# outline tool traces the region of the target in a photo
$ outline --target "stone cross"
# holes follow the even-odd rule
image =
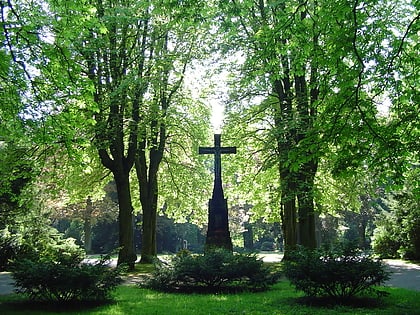
[[[215,176],[214,180],[215,186],[220,184],[221,186],[221,154],[235,154],[236,152],[236,147],[221,147],[221,135],[219,134],[214,134],[214,147],[199,147],[199,154],[214,154],[214,172]]]
[[[206,240],[206,248],[217,247],[222,247],[232,251],[232,244],[230,236],[228,221],[228,216],[227,201],[224,197],[222,185],[221,172],[221,154],[232,154],[236,153],[236,147],[221,147],[221,134],[214,134],[214,147],[199,147],[199,154],[214,154],[214,185],[212,197],[209,201],[208,228]]]

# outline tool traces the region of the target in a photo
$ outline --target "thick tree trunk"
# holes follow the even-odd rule
[[[129,178],[128,174],[114,174],[114,178],[116,183],[118,195],[119,211],[119,244],[120,248],[118,256],[118,265],[123,264],[127,264],[130,268],[134,268],[134,265],[137,258],[135,251],[134,240],[134,231],[133,208],[131,202],[131,196],[129,182]]]
[[[297,219],[296,196],[296,182],[293,177],[290,173],[288,169],[284,169],[280,171],[281,181],[281,212],[282,228],[284,236],[284,259],[288,259],[290,251],[295,250],[297,243]]]
[[[150,204],[146,204],[142,203],[143,214],[142,235],[141,263],[152,263],[157,255],[156,232],[156,227],[157,209]]]
[[[281,203],[281,208],[282,228],[284,235],[284,256],[286,260],[289,255],[290,251],[294,250],[296,248],[297,242],[296,219],[296,204],[294,198],[293,200],[289,200]],[[284,198],[289,198],[284,195],[283,193]]]
[[[298,223],[299,229],[298,227],[299,233],[299,244],[308,248],[316,248],[317,244],[316,240],[315,225],[315,216],[313,203],[311,199],[300,195],[298,198],[299,206],[298,217],[299,215]]]
[[[308,248],[316,248],[317,244],[315,226],[315,214],[313,190],[314,188],[314,180],[317,170],[317,162],[312,160],[301,166],[298,183],[299,187],[298,202],[298,207],[299,243]]]
[[[147,166],[147,162],[145,154],[145,142],[143,141],[139,145],[140,151],[135,162],[136,174],[138,179],[139,185],[140,202],[141,202],[143,214],[142,233],[142,239],[141,258],[140,263],[151,263],[157,255],[156,232],[157,209],[158,193],[158,185],[157,178],[158,166],[162,158],[163,153],[154,151],[150,152],[149,167]]]

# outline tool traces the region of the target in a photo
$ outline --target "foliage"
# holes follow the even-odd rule
[[[110,269],[105,258],[94,264],[81,264],[81,260],[62,255],[55,261],[32,260],[26,259],[16,261],[14,265],[12,274],[18,288],[17,292],[28,295],[31,299],[39,301],[60,302],[87,301],[104,301],[110,298],[110,294],[120,282],[120,276],[122,268]]]
[[[343,300],[367,293],[375,292],[379,295],[381,291],[374,290],[374,286],[377,286],[389,279],[389,273],[385,268],[381,261],[375,260],[372,257],[364,255],[352,246],[344,245],[340,248],[323,250],[312,250],[300,248],[293,252],[289,259],[284,262],[284,270],[286,275],[297,290],[303,291],[307,296],[314,297],[328,296],[334,298]]]
[[[16,234],[15,210],[27,211],[28,207],[10,208],[26,203],[13,191],[41,171],[45,188],[59,193],[64,182],[68,194],[83,199],[92,191],[92,180],[103,178],[96,150],[105,150],[117,160],[120,156],[126,169],[134,157],[144,154],[145,168],[140,181],[152,174],[149,196],[160,198],[152,202],[152,218],[163,203],[168,205],[168,213],[181,220],[198,214],[204,217],[205,177],[195,157],[199,140],[205,138],[209,114],[208,107],[186,95],[184,76],[194,72],[190,81],[200,81],[199,70],[188,72],[192,60],[200,59],[210,51],[216,55],[232,47],[226,62],[231,64],[231,51],[240,51],[241,75],[239,80],[231,70],[229,75],[234,85],[233,96],[229,103],[232,138],[247,145],[240,150],[247,156],[236,160],[234,174],[242,183],[237,190],[250,193],[241,197],[240,204],[254,203],[252,216],[279,220],[279,206],[290,200],[290,206],[308,204],[308,213],[312,214],[312,176],[306,176],[309,167],[323,157],[329,162],[325,172],[339,176],[373,165],[379,172],[373,176],[386,177],[391,173],[401,178],[408,159],[418,161],[419,148],[418,53],[418,4],[411,1],[303,1],[299,0],[283,1],[124,1],[74,2],[55,0],[39,2],[17,0],[3,2],[1,7],[0,90],[0,148],[17,146],[16,155],[0,152],[0,175],[1,229],[17,238],[6,236],[10,243],[19,242],[23,234]],[[413,224],[400,235],[404,244],[399,250],[406,256],[418,256],[418,233],[416,220]],[[131,229],[132,207],[127,205],[124,217],[128,218],[119,230],[123,234]],[[55,176],[65,153],[72,158],[73,164]],[[306,220],[296,220],[295,209],[290,207],[291,230]],[[316,182],[327,182],[318,167]],[[328,186],[329,194],[323,200],[339,196]],[[309,199],[296,201],[295,190]],[[34,172],[35,159],[45,163]],[[133,248],[129,234],[124,249]],[[217,2],[219,11],[216,18],[211,16]],[[2,224],[5,218],[13,223],[12,227]],[[296,231],[303,233],[310,230],[302,227]],[[379,112],[378,103],[385,111]]]
[[[1,230],[0,231],[0,250],[2,254],[1,253],[0,260],[0,271],[6,270],[9,264],[9,260],[17,257],[18,247],[18,240],[16,236],[16,235],[11,234],[7,229],[3,229]]]
[[[1,239],[0,244],[0,248],[2,252],[0,264],[0,269],[7,269],[11,260],[24,259],[46,261],[56,261],[67,256],[70,261],[75,259],[80,260],[84,258],[84,250],[75,244],[74,239],[70,238],[63,238],[63,235],[53,228],[48,225],[47,221],[42,218],[38,217],[36,222],[23,222],[14,227],[6,227],[0,231]],[[31,214],[27,215],[33,219]]]
[[[391,218],[387,219],[380,220],[380,225],[375,230],[374,238],[373,243],[373,248],[374,252],[382,258],[395,258],[399,257],[399,251],[402,242],[399,235],[399,232],[393,224],[396,218]]]
[[[36,175],[33,157],[30,155],[34,154],[33,150],[30,146],[17,144],[11,141],[11,143],[5,142],[0,137],[0,229],[16,221],[16,217],[23,215],[27,210],[25,206],[21,204],[22,196],[24,193],[26,188],[34,181]]]
[[[223,249],[214,249],[208,251],[202,255],[193,255],[186,251],[182,251],[173,260],[171,264],[166,265],[161,262],[157,264],[157,268],[151,279],[149,279],[146,286],[158,290],[167,291],[198,292],[196,291],[213,292],[219,292],[227,290],[261,290],[266,289],[271,285],[278,281],[279,273],[266,265],[254,255],[248,254],[234,254]]]
[[[376,222],[377,227],[374,233],[373,247],[374,251],[382,257],[391,258],[420,259],[420,201],[418,192],[419,190],[418,176],[420,173],[420,167],[414,167],[406,176],[407,178],[404,189],[389,196],[387,202],[389,206],[389,211],[384,211],[382,215]]]
[[[158,215],[157,220],[156,238],[157,240],[157,253],[164,253],[166,252],[177,253],[180,249],[185,248],[193,252],[202,252],[205,240],[205,236],[198,226],[190,223],[175,223],[174,220],[164,216]]]
[[[136,257],[133,251],[132,213],[134,204],[130,187],[130,171],[135,163],[138,175],[139,199],[143,213],[143,233],[142,260],[156,254],[156,219],[161,176],[166,185],[162,191],[167,193],[176,204],[183,203],[194,209],[190,191],[180,191],[179,187],[189,187],[184,182],[190,180],[190,170],[195,168],[195,160],[189,152],[197,145],[196,141],[204,136],[209,114],[207,105],[192,101],[184,86],[186,70],[194,60],[201,58],[207,46],[202,43],[207,38],[210,25],[207,21],[207,2],[197,1],[186,4],[177,4],[172,1],[103,1],[95,3],[75,3],[70,5],[67,1],[47,1],[54,16],[51,31],[54,35],[55,53],[45,68],[45,72],[53,70],[61,74],[60,81],[68,83],[70,100],[68,108],[77,121],[88,121],[90,125],[86,129],[90,134],[103,166],[111,171],[118,186],[120,249],[119,262],[134,263]]]
[[[301,213],[295,214],[306,201],[310,206],[313,200],[294,200],[302,196],[311,196],[318,183],[326,182],[325,173],[344,178],[365,168],[376,171],[373,178],[385,182],[390,173],[400,174],[407,163],[418,155],[418,144],[414,144],[413,139],[418,139],[419,123],[417,94],[418,78],[418,58],[413,58],[418,36],[416,32],[419,19],[416,6],[413,2],[374,1],[367,3],[356,1],[280,1],[226,1],[220,2],[220,26],[224,31],[221,36],[226,39],[222,48],[232,51],[241,51],[243,55],[239,58],[240,76],[231,71],[231,98],[228,104],[228,126],[226,130],[246,144],[249,165],[239,165],[236,176],[253,189],[248,200],[261,200],[261,195],[272,189],[273,206],[282,210],[290,200],[290,211],[282,213],[286,245],[295,243],[294,234],[309,232],[307,227],[295,227],[308,220]],[[260,173],[267,173],[268,184],[260,188],[252,165],[261,164]],[[327,196],[321,196],[324,200],[338,197],[328,186]],[[319,169],[324,160],[328,160],[328,169]],[[315,179],[307,175],[309,169],[316,172]],[[359,195],[352,194],[355,198],[346,198],[349,202],[356,201]],[[300,235],[300,242],[304,243],[304,235]],[[291,194],[283,194],[289,187]],[[389,100],[393,103],[389,109]]]

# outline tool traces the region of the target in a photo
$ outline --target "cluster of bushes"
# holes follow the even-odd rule
[[[381,261],[363,253],[351,244],[338,245],[333,249],[321,249],[311,250],[303,248],[299,248],[291,253],[283,264],[283,272],[297,290],[302,291],[309,297],[329,297],[336,301],[341,301],[374,293],[381,297],[384,293],[376,288],[390,278],[390,273]],[[155,271],[145,286],[156,290],[186,292],[211,292],[247,290],[253,291],[266,289],[279,280],[280,272],[271,265],[265,264],[253,254],[233,254],[222,249],[218,249],[207,252],[203,255],[194,255],[186,251],[181,252],[169,263],[159,262]]]
[[[76,244],[74,239],[70,238],[64,238],[62,234],[52,227],[39,223],[27,228],[23,228],[16,230],[10,230],[7,228],[0,230],[0,250],[2,254],[0,257],[0,271],[10,269],[10,262],[24,258],[32,260],[36,260],[53,261],[57,260],[59,256],[70,256],[74,255],[79,256],[84,256],[84,250]]]
[[[43,301],[71,302],[78,301],[106,301],[111,297],[111,293],[121,281],[122,268],[109,268],[106,257],[94,264],[83,264],[84,252],[71,241],[58,240],[54,244],[53,248],[49,247],[37,255],[33,252],[25,257],[13,262],[12,274],[19,292],[28,295],[31,299]],[[156,290],[168,292],[199,292],[208,293],[221,292],[258,291],[267,289],[278,281],[280,277],[279,269],[272,264],[266,264],[253,254],[234,254],[223,249],[212,249],[201,255],[193,254],[186,250],[181,251],[168,262],[157,261],[155,270],[143,286]],[[297,290],[303,291],[309,297],[331,297],[337,301],[372,292],[383,293],[374,288],[389,279],[389,273],[382,262],[362,253],[353,246],[343,245],[330,249],[309,250],[302,247],[290,253],[283,265],[283,272]]]
[[[105,301],[109,299],[111,293],[121,281],[121,276],[122,268],[110,268],[108,265],[108,257],[104,257],[94,264],[81,263],[85,256],[84,252],[80,247],[76,246],[71,239],[57,239],[57,243],[49,243],[48,250],[39,252],[38,255],[33,251],[12,262],[11,269],[12,273],[18,293],[26,294],[30,299],[39,301],[58,302],[91,301]]]
[[[280,276],[278,271],[271,267],[266,265],[254,255],[250,254],[234,254],[223,249],[215,249],[207,251],[204,255],[194,255],[187,251],[182,251],[168,263],[157,262],[155,271],[145,285],[146,287],[163,291],[200,292],[210,292],[252,290],[253,291],[266,289],[271,285],[277,282]]]
[[[373,242],[373,248],[375,252],[383,258],[401,258],[413,260],[420,260],[420,209],[414,199],[401,194],[400,196],[394,196],[399,202],[399,207],[393,205],[396,209],[386,215],[383,215],[377,222],[377,227],[375,230]]]
[[[110,294],[121,281],[120,273],[120,269],[116,268],[109,268],[104,260],[102,260],[94,264],[78,264],[67,260],[52,262],[54,261],[32,261],[26,259],[15,264],[13,271],[13,277],[18,288],[18,293],[22,293],[28,295],[31,299],[39,301],[60,302],[89,301],[105,301],[110,299]]]
[[[389,279],[389,273],[382,262],[364,254],[353,246],[342,245],[337,248],[325,250],[326,249],[310,250],[301,248],[293,252],[284,263],[284,271],[286,276],[291,282],[297,290],[303,291],[307,296],[314,297],[330,297],[336,300],[343,300],[369,293],[377,293],[379,297],[384,293],[374,288]]]

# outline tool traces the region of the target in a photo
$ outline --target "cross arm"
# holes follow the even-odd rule
[[[211,147],[199,147],[199,154],[215,154],[215,149]]]
[[[225,154],[236,154],[236,147],[221,147],[220,149],[220,153]]]

